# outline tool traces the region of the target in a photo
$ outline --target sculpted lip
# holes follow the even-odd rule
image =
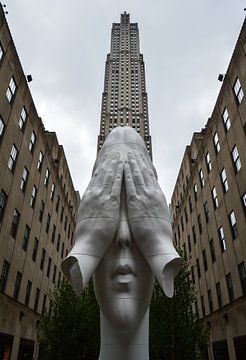
[[[136,274],[134,270],[129,266],[131,265],[125,264],[123,265],[118,265],[113,272],[112,277],[113,278],[114,278],[120,275],[131,275],[136,276]]]

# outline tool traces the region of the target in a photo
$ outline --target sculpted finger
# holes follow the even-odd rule
[[[119,155],[118,153],[113,153],[108,155],[98,170],[98,174],[93,184],[93,186],[97,187],[101,187],[105,185],[109,185],[110,187],[112,186],[112,182],[114,177],[117,166]]]
[[[144,178],[144,180],[147,186],[156,186],[158,183],[153,170],[149,162],[145,157],[142,153],[137,155],[139,156],[137,157],[142,174]]]
[[[104,171],[103,186],[106,186],[110,188],[110,190],[112,186],[116,175],[116,171],[118,166],[119,161],[117,159],[113,159],[106,165],[108,165],[106,169]]]
[[[120,197],[121,188],[122,184],[123,170],[123,162],[120,160],[118,163],[117,169],[116,171],[111,190],[111,195],[116,197]]]
[[[143,176],[137,160],[137,154],[132,153],[128,153],[128,157],[131,171],[133,180],[136,188],[136,190],[138,190],[137,186],[139,185],[143,185],[145,184]]]
[[[131,170],[128,161],[125,161],[124,166],[124,176],[126,185],[127,197],[136,196],[136,190],[134,182],[132,176]]]

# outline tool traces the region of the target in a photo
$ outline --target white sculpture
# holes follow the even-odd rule
[[[74,247],[62,264],[62,270],[77,293],[81,294],[90,278],[94,273],[94,282],[96,297],[100,307],[101,337],[101,344],[99,360],[149,360],[148,342],[149,316],[149,308],[155,276],[167,296],[172,298],[174,287],[174,278],[180,268],[181,260],[172,243],[172,235],[168,209],[165,198],[157,181],[156,172],[151,161],[144,143],[139,134],[130,127],[117,127],[108,136],[97,158],[90,183],[82,199],[78,213]]]

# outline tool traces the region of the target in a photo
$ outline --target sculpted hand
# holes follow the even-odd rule
[[[66,275],[72,283],[77,292],[81,293],[92,274],[114,238],[119,222],[119,210],[120,198],[123,170],[123,164],[118,153],[113,153],[104,158],[99,164],[94,172],[88,187],[82,198],[78,213],[75,235],[75,244],[67,259],[62,263],[62,268]]]
[[[96,252],[98,254],[103,255],[105,251],[105,244],[108,248],[113,239],[119,222],[119,210],[121,186],[123,170],[123,164],[120,160],[120,155],[117,153],[113,153],[103,159],[93,174],[92,178],[86,191],[83,196],[78,213],[77,221],[76,234],[88,235],[95,240],[90,244],[92,253]],[[98,249],[103,248],[102,252]]]
[[[136,152],[132,153],[128,153],[128,160],[124,164],[124,172],[126,184],[127,196],[128,216],[132,233],[138,247],[141,251],[152,269],[160,284],[163,288],[167,296],[172,296],[173,290],[173,279],[180,265],[180,258],[172,244],[172,233],[167,204],[163,193],[149,164],[142,154]]]

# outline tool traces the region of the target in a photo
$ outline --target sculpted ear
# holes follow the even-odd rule
[[[167,263],[163,270],[163,283],[162,287],[167,297],[173,297],[174,291],[174,279],[175,277],[178,273],[181,266],[182,261],[180,258],[176,258]]]
[[[71,284],[75,292],[79,295],[81,294],[92,276],[100,261],[100,258],[96,256],[84,254],[74,254],[71,256],[69,256],[62,262],[61,267],[63,272],[68,280]]]
[[[165,254],[160,254],[147,257],[147,260],[156,278],[164,292],[167,297],[173,297],[174,289],[174,278],[178,273],[182,263],[181,259],[177,253],[163,253]]]

